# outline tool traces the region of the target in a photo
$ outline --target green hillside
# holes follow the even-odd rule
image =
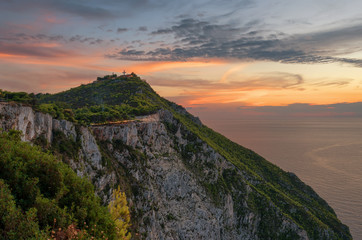
[[[342,224],[338,219],[333,209],[308,186],[301,181],[295,174],[286,172],[275,165],[266,160],[256,153],[235,143],[204,125],[200,126],[186,115],[176,114],[176,116],[190,131],[194,133],[207,143],[239,169],[248,173],[254,181],[247,183],[253,188],[267,199],[271,200],[284,214],[294,220],[300,226],[307,231],[310,238],[317,239],[320,234],[316,229],[331,229],[340,236],[336,239],[352,239],[348,227]],[[212,186],[211,192],[217,200],[218,193],[222,191],[227,192],[232,192],[232,188],[235,182],[241,180],[234,178],[235,173],[227,173],[223,172],[223,180],[218,182],[217,186]],[[259,199],[255,199],[254,203],[249,204],[255,207],[255,211],[261,209],[263,204]],[[198,151],[197,147],[193,147],[193,151]]]
[[[176,119],[192,132],[207,143],[237,167],[255,177],[259,182],[249,185],[269,199],[298,224],[307,231],[310,236],[314,237],[320,234],[314,231],[320,227],[324,229],[329,228],[340,234],[341,238],[349,235],[348,228],[338,220],[332,208],[309,187],[302,182],[293,174],[284,171],[252,151],[233,142],[209,128],[196,122],[194,117],[186,112],[183,108],[158,96],[146,82],[135,76],[126,78],[121,76],[111,79],[100,80],[90,84],[81,86],[67,91],[52,95],[42,95],[39,99],[39,103],[53,103],[62,102],[74,110],[76,120],[100,121],[107,120],[113,121],[131,118],[138,115],[150,114],[161,108],[171,111]],[[217,198],[217,191],[231,191],[228,182],[233,180],[231,176],[225,176],[224,180],[220,182],[219,186],[213,186],[215,193],[214,197]],[[96,119],[90,116],[105,114],[112,114],[112,119],[108,118]],[[120,116],[111,111],[125,114]],[[192,151],[198,151],[195,147]]]
[[[54,116],[63,114],[64,116],[73,117],[77,121],[87,124],[92,123],[101,123],[110,121],[114,121],[132,119],[136,116],[151,114],[156,112],[160,107],[160,98],[148,84],[134,74],[130,77],[119,76],[117,77],[107,76],[90,84],[84,85],[56,94],[41,94],[36,96],[40,111],[51,113]]]
[[[320,229],[334,232],[336,239],[351,239],[348,227],[342,224],[338,219],[332,208],[309,187],[300,181],[298,177],[291,173],[287,173],[254,152],[235,143],[197,121],[193,116],[180,106],[161,97],[154,92],[150,85],[135,75],[128,77],[107,76],[90,84],[84,85],[56,94],[42,94],[34,96],[34,107],[59,118],[64,118],[84,124],[99,123],[132,119],[136,116],[154,113],[158,110],[163,109],[172,113],[178,124],[174,125],[166,124],[170,131],[177,129],[177,125],[182,125],[195,136],[204,141],[221,155],[249,177],[242,180],[262,196],[251,199],[249,204],[256,212],[263,211],[266,199],[272,202],[282,213],[307,231],[309,237],[315,239],[322,235]],[[217,183],[211,185],[206,183],[205,187],[212,196],[216,203],[220,200],[219,196],[221,192],[231,193],[239,180],[236,173],[223,171]],[[189,145],[185,154],[187,158],[187,152],[196,152],[200,150],[197,145]],[[200,166],[194,165],[193,169],[197,170]],[[267,213],[263,213],[266,219],[268,219]],[[266,236],[272,233],[266,232]]]

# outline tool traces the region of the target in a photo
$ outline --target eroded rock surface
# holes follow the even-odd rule
[[[50,115],[32,111],[31,107],[7,103],[0,103],[0,127],[5,130],[14,129],[23,131],[22,141],[32,141],[43,136],[51,145],[55,131],[60,131],[70,140],[79,144],[77,159],[68,159],[68,163],[79,175],[89,177],[94,184],[97,192],[105,204],[109,201],[112,189],[120,185],[125,186],[132,211],[133,224],[143,238],[148,239],[308,239],[307,233],[297,224],[270,201],[255,190],[251,184],[257,184],[259,180],[238,169],[207,144],[190,132],[167,111],[160,111],[154,115],[123,124],[86,127],[76,126],[69,121],[53,119]],[[334,235],[329,229],[319,229],[321,238]],[[261,202],[260,206],[254,206],[256,202]]]

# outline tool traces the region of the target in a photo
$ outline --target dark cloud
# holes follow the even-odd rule
[[[115,18],[130,18],[137,14],[152,10],[173,11],[180,9],[180,15],[174,18],[175,22],[170,23],[149,33],[149,39],[144,40],[146,33],[142,35],[143,43],[161,40],[168,42],[146,48],[141,45],[133,45],[133,48],[123,49],[122,51],[116,50],[106,56],[115,59],[139,61],[186,61],[193,58],[221,58],[233,60],[263,60],[287,63],[340,63],[351,64],[358,67],[362,67],[362,59],[355,59],[340,57],[346,54],[362,51],[362,24],[358,24],[358,20],[349,23],[344,22],[342,27],[331,28],[327,30],[302,34],[288,35],[284,33],[271,30],[272,26],[268,29],[266,23],[257,15],[249,20],[242,21],[240,15],[240,9],[255,6],[255,1],[228,1],[220,0],[190,3],[182,2],[177,3],[164,0],[155,1],[151,0],[106,0],[102,1],[92,0],[84,1],[60,0],[12,0],[10,1],[0,1],[0,8],[7,14],[13,13],[20,16],[19,20],[28,19],[30,15],[50,13],[52,15],[65,19],[83,18],[87,20],[95,20],[99,29],[106,32],[122,33],[133,30],[138,37],[149,30],[146,25],[134,29],[121,27],[112,30],[109,24],[113,26]],[[60,35],[51,36],[42,34],[19,36],[6,36],[2,35],[1,40],[5,39],[19,41],[38,40],[79,42],[93,45],[105,42],[100,37],[82,36],[72,36],[64,37]],[[199,15],[202,3],[215,7],[221,5],[219,15],[212,15],[212,12]],[[286,19],[286,25],[300,26],[311,24],[303,19]],[[188,5],[187,8],[179,8],[184,5]],[[333,23],[329,26],[336,26],[338,23]],[[114,38],[108,41],[115,42]]]
[[[362,35],[362,24],[350,26],[345,26],[342,28],[337,28],[321,31],[311,33],[292,36],[289,41],[293,41],[297,42],[303,46],[306,46],[311,49],[314,45],[314,50],[328,49],[328,51],[332,51],[331,47],[338,46],[342,41],[346,44],[357,41],[360,42]],[[360,46],[356,45],[353,46],[358,47],[358,49],[362,49]]]
[[[97,27],[97,28],[105,32],[111,33],[109,32],[115,32],[113,30],[108,28],[108,24],[104,24]]]
[[[289,36],[283,33],[256,29],[254,26],[259,25],[260,21],[255,20],[247,23],[243,26],[239,27],[229,24],[213,24],[207,21],[203,21],[191,18],[181,20],[176,24],[168,28],[162,28],[152,32],[151,35],[155,36],[162,35],[170,35],[176,39],[175,43],[170,44],[166,47],[156,48],[137,55],[128,54],[128,51],[140,53],[140,51],[134,50],[121,51],[107,55],[107,57],[128,60],[171,61],[186,61],[193,58],[218,58],[252,60],[267,60],[286,63],[330,63],[337,62],[351,64],[362,68],[362,60],[358,59],[341,58],[336,55],[362,50],[356,42],[362,38],[362,25],[354,26],[347,28],[343,28],[333,29],[323,32],[295,35]],[[342,44],[351,42],[351,47]]]
[[[362,59],[358,59],[342,58],[336,58],[336,59],[338,62],[351,64],[357,67],[362,67]]]
[[[102,39],[90,37],[86,37],[78,35],[76,35],[69,38],[70,39],[65,39],[65,41],[74,42],[86,43],[93,44],[101,44],[104,40]]]
[[[74,55],[74,51],[71,51],[71,43],[78,43],[90,45],[97,45],[101,44],[105,41],[102,39],[91,37],[87,37],[79,35],[75,35],[70,37],[65,37],[61,35],[52,35],[40,34],[30,35],[23,33],[20,33],[9,36],[0,38],[0,53],[4,53],[12,55],[25,56],[40,57],[51,58],[55,58]],[[68,44],[68,47],[63,47]]]
[[[17,33],[9,36],[0,38],[0,41],[7,41],[12,43],[16,42],[17,43],[25,43],[31,41],[63,41],[65,40],[64,36],[60,35],[53,35],[39,34],[31,35],[23,33]]]
[[[89,19],[103,19],[116,18],[117,14],[113,11],[104,8],[100,6],[87,4],[88,5],[79,3],[81,2],[71,1],[52,1],[50,7],[54,7],[55,9],[69,13],[78,16]]]
[[[126,28],[118,28],[117,31],[117,33],[122,33],[128,31],[128,29]]]
[[[115,54],[107,54],[106,57],[113,58],[117,57],[118,58],[121,59],[128,59],[133,61],[137,61],[137,60],[141,61],[145,58],[143,57],[146,53],[147,52],[140,50],[133,50],[135,49],[129,50],[123,49],[123,50],[118,52],[115,56]],[[123,57],[119,57],[117,56],[121,56]]]
[[[25,1],[21,0],[12,0],[10,1],[0,1],[0,7],[5,10],[16,12],[28,12],[31,10],[43,10],[64,13],[90,20],[108,20],[118,18],[124,18],[129,17],[142,9],[155,7],[159,4],[148,0],[124,0],[120,1],[116,0],[106,0],[102,1],[92,0],[84,1],[62,0],[63,1],[55,0],[29,0]]]
[[[62,35],[55,35],[39,34],[31,35],[23,33],[16,33],[18,34],[8,35],[10,36],[0,38],[0,43],[6,43],[17,44],[21,45],[24,44],[28,44],[36,42],[61,42],[65,43],[72,42],[77,42],[91,44],[100,44],[104,42],[104,40],[99,38],[89,37],[79,35],[75,35],[68,37],[66,37]]]
[[[173,30],[171,29],[160,29],[156,31],[154,31],[150,34],[156,35],[160,34],[164,34],[173,33]]]
[[[349,85],[352,80],[353,79],[344,79],[338,80],[328,79],[328,80],[317,82],[309,85],[321,87],[337,87]]]
[[[106,19],[113,18],[117,16],[114,12],[92,2],[94,1],[86,1],[88,2],[65,0],[61,1],[51,0],[29,0],[25,2],[21,0],[14,0],[10,1],[2,1],[1,8],[16,12],[25,12],[31,10],[49,10],[66,13],[77,16],[89,19]]]
[[[212,24],[206,21],[201,21],[190,18],[182,20],[177,24],[169,28],[158,29],[150,34],[155,35],[171,34],[177,39],[179,47],[175,47],[158,48],[148,51],[143,56],[139,55],[134,59],[123,51],[107,56],[110,57],[131,60],[163,60],[174,61],[187,60],[195,57],[210,58],[214,57],[219,58],[252,59],[267,59],[277,61],[283,60],[296,61],[296,57],[305,55],[303,51],[292,49],[285,49],[281,47],[282,41],[278,39],[276,34],[264,37],[259,34],[262,32],[254,31],[250,31],[250,26],[257,23],[247,23],[247,26],[238,28],[231,25],[222,25]]]
[[[138,29],[138,31],[146,31],[149,29],[145,26],[140,26]]]

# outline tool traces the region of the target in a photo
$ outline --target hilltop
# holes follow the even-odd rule
[[[83,122],[87,124],[129,119],[131,119],[137,116],[155,113],[161,106],[160,98],[149,85],[134,74],[130,76],[106,76],[97,80],[90,84],[84,85],[56,94],[41,94],[36,96],[40,106],[40,110],[46,110],[57,107],[65,109],[72,109],[75,120]],[[51,105],[44,105],[46,104],[53,104]]]
[[[66,91],[55,94],[28,94],[24,92],[14,93],[0,90],[0,98],[3,101],[14,101],[30,105],[43,112],[48,113],[55,117],[69,120],[85,124],[96,123],[103,123],[120,120],[126,120],[133,119],[137,116],[152,114],[164,106],[166,101],[159,96],[147,83],[134,74],[131,74],[126,76],[108,75],[101,78],[99,77],[92,83],[80,86]]]
[[[12,120],[18,129],[31,129],[24,139],[35,142],[45,133],[38,130],[45,126],[42,121],[36,119],[36,111],[51,114],[53,118],[60,122],[56,129],[62,133],[57,135],[53,123],[46,141],[52,144],[61,136],[63,141],[81,141],[84,146],[93,146],[88,158],[76,159],[77,153],[88,154],[87,150],[74,144],[73,154],[65,155],[64,160],[79,174],[89,176],[96,188],[97,194],[107,203],[111,189],[120,184],[132,203],[132,218],[134,230],[149,239],[169,238],[174,239],[183,238],[204,239],[212,237],[222,239],[352,239],[348,228],[339,221],[333,209],[308,186],[303,183],[295,174],[286,172],[264,159],[256,153],[233,142],[204,125],[182,107],[159,96],[148,83],[137,76],[117,76],[100,78],[92,83],[84,85],[56,94],[22,95],[16,99],[14,93],[2,92],[3,98],[25,103],[33,109],[34,113],[27,116],[27,125],[19,120],[24,106],[13,106],[13,111],[5,102],[0,110],[4,129]],[[121,124],[107,124],[111,122],[134,119],[144,115],[156,116],[145,122],[132,121]],[[82,131],[76,130],[82,126],[89,126],[89,130],[83,127]],[[99,158],[95,159],[95,152],[99,153]],[[95,123],[103,125],[90,126]]]

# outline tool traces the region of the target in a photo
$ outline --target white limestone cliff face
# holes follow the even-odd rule
[[[258,226],[262,220],[260,215],[251,211],[248,205],[248,194],[255,190],[240,191],[236,188],[234,193],[221,193],[216,203],[204,186],[215,184],[219,181],[220,174],[226,169],[237,171],[242,177],[243,174],[205,143],[198,139],[190,141],[186,136],[190,133],[179,125],[176,134],[171,133],[167,129],[164,122],[177,124],[170,113],[166,111],[159,111],[159,116],[145,122],[133,122],[125,124],[104,126],[92,126],[93,135],[100,141],[106,143],[107,149],[113,156],[117,164],[128,170],[129,177],[140,190],[132,197],[132,205],[139,214],[139,231],[149,239],[258,239]],[[295,233],[296,238],[308,239],[306,232],[302,230],[293,222],[282,214],[271,202],[268,207],[273,211],[275,220],[279,226],[281,233],[291,231]],[[183,149],[188,144],[201,146],[197,154],[191,152],[186,161],[183,155]],[[234,206],[234,201],[238,201],[238,207]],[[244,181],[244,187],[249,187]]]
[[[67,159],[69,160],[68,164],[76,171],[78,175],[89,177],[100,191],[104,188],[105,184],[112,180],[115,176],[109,175],[100,176],[95,182],[97,173],[102,172],[104,168],[101,163],[101,154],[95,139],[89,129],[85,127],[79,127],[78,133],[76,130],[76,126],[70,121],[54,119],[51,115],[38,112],[34,112],[32,108],[30,107],[14,103],[0,103],[0,128],[4,130],[8,130],[12,129],[21,131],[23,134],[21,138],[24,141],[34,141],[38,138],[43,136],[50,145],[53,141],[54,131],[60,131],[68,138],[74,142],[79,140],[81,144],[78,159]]]
[[[250,206],[249,196],[258,197],[258,193],[244,180],[255,181],[239,170],[204,142],[194,136],[174,119],[168,111],[161,111],[157,114],[140,121],[117,125],[85,127],[76,127],[73,123],[63,120],[52,119],[51,115],[35,112],[29,107],[6,103],[0,103],[0,127],[5,130],[14,129],[23,131],[22,141],[32,141],[41,136],[52,144],[54,131],[61,131],[67,138],[80,143],[78,159],[70,159],[68,163],[79,175],[89,177],[96,187],[97,193],[104,202],[108,201],[113,188],[122,183],[127,184],[130,190],[128,196],[132,211],[135,224],[143,238],[149,239],[261,239],[259,230],[263,220],[261,215]],[[276,232],[281,235],[286,234],[292,234],[297,239],[308,239],[306,232],[284,215],[278,209],[272,202],[268,202],[265,206],[274,222]],[[213,192],[213,186],[220,184],[220,176],[230,172],[239,177],[237,182],[223,183],[232,185],[232,191]],[[176,131],[172,132],[167,128],[166,123],[177,126]],[[188,146],[197,147],[198,151],[188,151]]]
[[[41,135],[45,137],[50,143],[52,135],[52,117],[48,114],[37,113],[33,111],[31,107],[23,106],[17,104],[7,103],[0,103],[0,128],[5,130],[12,129],[19,130],[23,132],[22,141],[29,141]]]
[[[76,130],[74,124],[70,122],[65,120],[61,120],[53,119],[52,124],[52,129],[50,130],[58,130],[64,133],[66,137],[67,137],[75,141],[77,140],[77,135]],[[50,139],[49,143],[51,141]],[[40,114],[41,116],[41,113]]]

